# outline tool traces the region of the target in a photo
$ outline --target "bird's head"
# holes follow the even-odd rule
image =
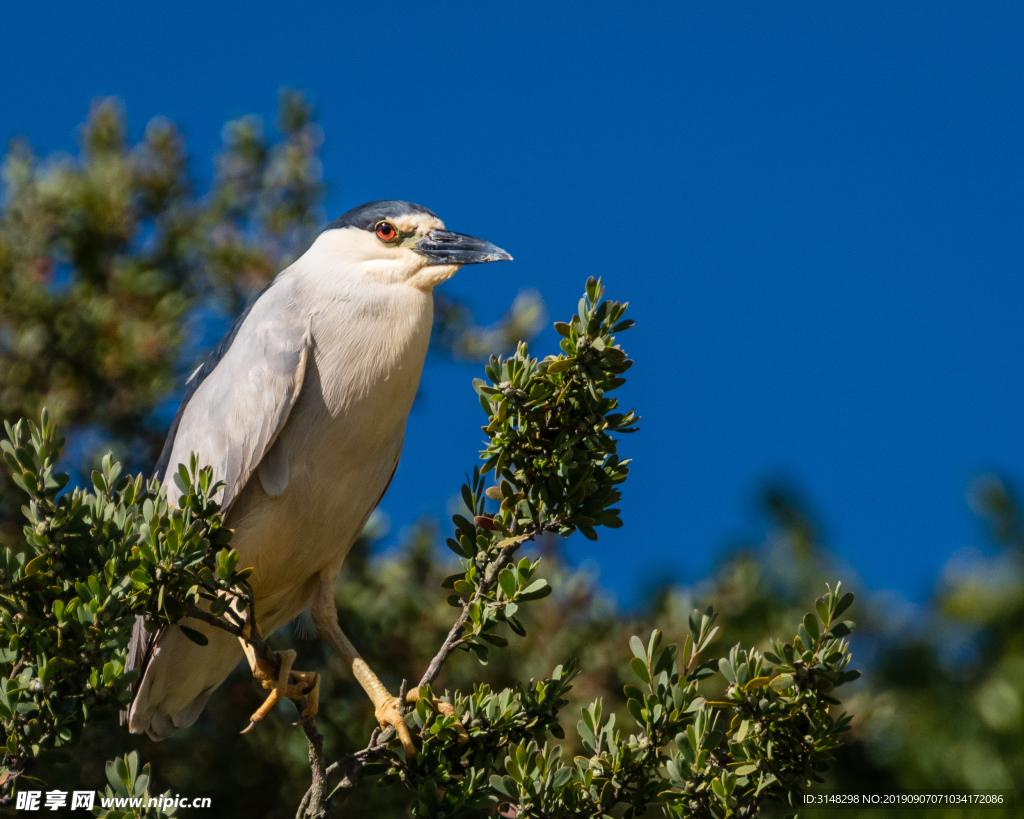
[[[470,236],[447,231],[443,222],[431,211],[413,203],[397,200],[383,200],[365,204],[351,210],[329,224],[311,249],[337,265],[343,265],[349,272],[364,275],[379,281],[400,282],[428,290],[452,276],[461,266],[513,259],[510,254],[490,242]]]

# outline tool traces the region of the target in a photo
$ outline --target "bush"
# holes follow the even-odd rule
[[[455,515],[450,546],[462,568],[441,583],[458,614],[419,683],[424,692],[409,717],[419,729],[423,747],[412,761],[388,732],[375,732],[365,748],[327,767],[316,723],[306,723],[313,779],[299,812],[320,817],[370,772],[413,791],[415,817],[470,816],[498,807],[503,816],[544,817],[600,816],[624,806],[627,817],[659,804],[672,816],[752,816],[767,798],[793,804],[827,767],[850,718],[829,716],[833,689],[860,675],[848,668],[850,622],[839,619],[854,599],[838,585],[816,601],[791,640],[763,653],[737,646],[717,661],[705,656],[718,632],[714,610],[692,612],[685,645],[661,647],[661,632],[631,639],[633,683],[624,689],[634,726],[624,735],[598,699],[585,708],[577,729],[585,754],[563,763],[561,712],[578,669],[573,659],[557,667],[549,678],[499,690],[478,683],[470,693],[445,694],[454,711],[436,707],[429,688],[455,651],[470,651],[485,665],[492,651],[509,643],[503,632],[526,635],[519,608],[546,597],[553,589],[539,574],[541,560],[516,555],[524,545],[548,532],[597,538],[597,526],[621,526],[616,506],[630,463],[618,457],[618,435],[635,432],[636,414],[620,411],[613,395],[631,364],[615,337],[631,327],[624,303],[604,301],[601,282],[591,279],[571,321],[554,325],[562,337],[560,354],[531,359],[525,342],[507,359],[492,357],[483,380],[474,381],[487,421],[488,444],[461,494],[469,515]],[[198,643],[206,640],[180,622],[190,616],[248,638],[254,600],[221,517],[212,471],[193,462],[172,476],[184,493],[173,509],[155,481],[120,476],[121,468],[108,457],[92,476],[92,488],[62,492],[69,478],[55,471],[62,444],[44,410],[40,423],[9,424],[3,450],[14,481],[27,496],[26,552],[5,547],[0,555],[0,605],[3,675],[0,685],[8,795],[32,761],[75,745],[88,721],[126,705],[134,675],[123,670],[134,617],[143,615],[153,628],[174,622]],[[274,665],[281,659],[260,637],[249,640]],[[328,777],[341,773],[341,781],[328,792]]]

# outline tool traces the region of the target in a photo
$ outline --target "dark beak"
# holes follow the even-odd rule
[[[411,249],[425,257],[428,265],[464,265],[508,260],[512,260],[512,256],[502,249],[487,241],[466,235],[435,229],[430,232]]]

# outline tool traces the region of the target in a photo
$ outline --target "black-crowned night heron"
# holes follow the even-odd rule
[[[181,495],[171,478],[179,463],[188,463],[193,452],[226,484],[221,501],[243,566],[255,567],[251,580],[261,632],[266,636],[310,607],[316,632],[340,656],[373,701],[379,723],[396,727],[407,751],[414,751],[397,703],[340,629],[334,599],[335,584],[344,558],[387,489],[399,461],[408,415],[418,386],[431,332],[434,288],[464,265],[512,259],[509,254],[487,241],[447,231],[439,218],[426,208],[403,201],[377,201],[353,209],[327,226],[303,256],[281,273],[238,320],[205,363],[192,376],[157,466],[172,505]],[[160,740],[195,721],[211,695],[246,653],[255,675],[260,670],[251,649],[228,633],[190,620],[189,626],[204,633],[210,644],[201,648],[172,626],[152,635],[136,623],[129,654],[129,669],[143,672],[126,717],[131,731]],[[316,709],[315,673],[290,671],[295,652],[286,652],[280,680],[253,721],[260,720],[279,695],[296,697],[309,690],[311,708]]]

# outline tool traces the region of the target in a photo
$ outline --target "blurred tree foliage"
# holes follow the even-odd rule
[[[81,154],[37,160],[26,143],[14,142],[3,165],[4,199],[0,222],[0,411],[5,419],[36,417],[45,405],[58,427],[90,431],[121,456],[148,465],[161,445],[164,431],[154,414],[180,384],[180,377],[199,352],[195,322],[203,310],[229,315],[309,245],[317,230],[322,187],[317,151],[323,137],[301,96],[284,94],[279,119],[282,141],[269,147],[258,118],[248,117],[227,124],[212,189],[205,197],[196,197],[188,172],[184,142],[175,125],[163,119],[152,120],[138,145],[128,145],[123,114],[115,100],[96,102],[80,132]]]
[[[43,405],[71,437],[81,476],[99,453],[111,448],[128,468],[149,469],[161,444],[175,392],[215,338],[205,330],[219,327],[310,242],[322,221],[323,184],[317,152],[323,136],[301,94],[282,94],[278,141],[269,141],[257,117],[227,123],[212,187],[200,196],[189,175],[183,138],[172,123],[154,119],[137,145],[128,144],[122,111],[115,101],[97,102],[81,132],[81,154],[37,159],[25,143],[13,143],[3,166],[4,197],[0,214],[0,414],[6,420],[37,416]],[[844,690],[844,709],[856,714],[851,744],[843,749],[825,787],[844,792],[1024,787],[1024,531],[1017,502],[1005,484],[988,478],[971,487],[970,504],[989,522],[990,544],[951,563],[928,607],[916,608],[886,595],[860,599],[855,650],[871,658],[865,677]],[[711,578],[690,587],[656,583],[642,611],[622,612],[587,570],[567,566],[553,537],[538,544],[554,594],[521,610],[527,636],[492,654],[486,669],[461,652],[450,661],[434,689],[469,688],[473,679],[501,689],[527,677],[543,678],[568,656],[577,656],[584,671],[575,681],[567,714],[600,696],[609,710],[626,719],[625,684],[634,682],[623,645],[657,623],[667,642],[684,642],[689,610],[713,604],[728,640],[767,649],[768,634],[786,634],[837,569],[799,495],[773,488],[763,494],[768,534],[729,549]],[[153,765],[156,787],[191,796],[211,796],[218,816],[281,816],[302,797],[308,778],[306,741],[281,708],[271,712],[266,729],[237,736],[262,696],[243,667],[215,694],[198,724],[160,744],[128,735],[113,722],[89,726],[72,762],[38,770],[51,787],[104,787],[106,761],[136,748]],[[372,546],[385,534],[377,517],[347,559],[336,594],[341,624],[390,689],[418,677],[451,626],[451,610],[437,588],[454,569],[454,557],[439,547],[436,523],[425,519],[389,552]],[[362,748],[375,723],[368,699],[300,620],[270,641],[299,648],[298,667],[324,670],[319,723],[332,757]],[[535,331],[543,310],[537,297],[526,295],[498,326],[479,329],[458,302],[439,301],[436,346],[445,355],[476,359]],[[399,788],[368,788],[344,804],[345,816],[402,816],[410,796]],[[0,485],[4,540],[20,537],[19,499],[11,484]]]
[[[881,597],[874,608],[871,634],[877,653],[869,688],[858,696],[860,750],[864,764],[859,784],[886,779],[902,790],[1011,789],[1024,794],[1024,533],[1019,502],[1008,484],[992,475],[975,479],[968,491],[968,503],[987,525],[988,542],[984,549],[973,548],[952,556],[939,581],[932,605],[922,611]]]
[[[844,707],[855,716],[851,741],[841,748],[825,789],[838,793],[960,792],[966,789],[1012,789],[1019,795],[1024,785],[1024,533],[1017,499],[1004,481],[989,475],[974,482],[967,492],[970,506],[987,523],[988,541],[984,549],[970,549],[951,558],[930,602],[916,607],[886,591],[861,599],[854,648],[867,668],[864,678],[841,695]],[[728,554],[713,578],[691,589],[664,588],[655,609],[684,611],[694,602],[715,604],[724,628],[745,640],[756,641],[756,635],[776,630],[800,611],[800,598],[837,571],[837,559],[822,546],[818,528],[798,493],[775,486],[763,493],[763,508],[770,525],[763,543],[738,545]],[[843,808],[842,816],[897,816],[903,813],[876,809],[861,811]],[[927,810],[926,816],[949,817],[966,815],[961,809]]]

